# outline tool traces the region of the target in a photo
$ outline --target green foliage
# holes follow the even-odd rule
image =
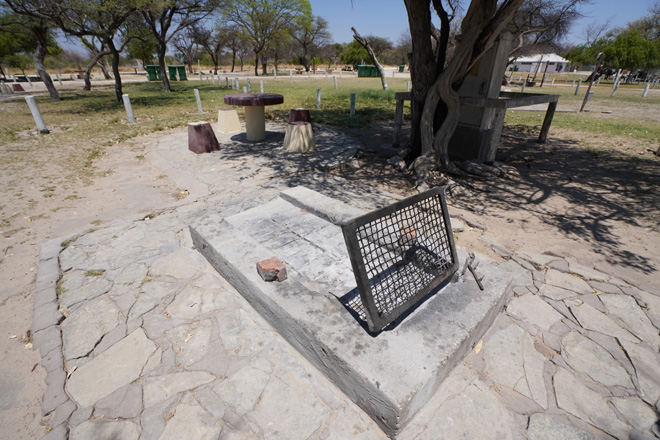
[[[370,57],[368,51],[360,44],[356,41],[352,41],[352,42],[348,44],[344,50],[340,55],[341,61],[345,64],[358,64],[364,62],[370,63]]]
[[[660,41],[649,41],[644,39],[639,31],[633,30],[619,35],[605,47],[604,52],[607,63],[615,67],[623,68],[631,70],[642,68],[650,68],[660,66]]]

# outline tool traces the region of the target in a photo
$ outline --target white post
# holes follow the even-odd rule
[[[650,83],[647,82],[644,89],[642,96],[644,98],[646,97],[650,86]]]
[[[395,69],[392,73],[392,78],[395,78],[396,71]]]
[[[596,81],[596,86],[599,86],[600,80],[602,78],[598,77],[598,79]]]
[[[211,82],[209,76],[209,74],[206,74],[206,79],[207,83],[210,83]]]
[[[307,76],[309,79],[310,75],[310,71],[307,71]]]
[[[123,94],[122,97],[126,112],[129,123],[136,123],[129,96],[128,94]]]
[[[619,84],[618,82],[615,82],[613,90],[611,94],[611,97],[615,96],[616,91],[618,90]]]
[[[351,93],[350,98],[350,117],[355,116],[355,111],[356,95],[355,93]]]
[[[62,82],[59,74],[60,73],[56,74],[56,78],[60,85],[62,85]]]
[[[229,88],[229,80],[227,76],[225,78],[225,88]]]
[[[200,61],[198,58],[198,68],[200,83],[202,80],[202,74]]]
[[[334,83],[334,87],[337,91],[338,87],[337,78],[334,74],[333,77]]]
[[[522,82],[521,93],[524,93],[526,84],[526,80],[524,78]]]
[[[251,92],[251,81],[249,77],[247,79],[247,90],[250,94]]]
[[[243,93],[247,93],[247,87],[245,86],[243,86]]]
[[[293,70],[291,69],[289,69],[289,74],[291,75],[289,75],[291,78],[293,74]]]
[[[553,77],[551,84],[553,86],[554,86],[555,80]]]
[[[260,92],[263,93],[264,93],[264,85],[263,80],[260,80]]]
[[[621,73],[622,70],[620,69],[618,69],[617,73],[614,80],[613,89],[618,88],[618,83]]]
[[[328,74],[327,69],[325,73],[325,78],[328,78]]]
[[[48,134],[50,132],[46,126],[41,114],[39,110],[36,102],[34,96],[25,96],[25,99],[31,112],[38,129],[39,129],[40,133],[44,134]]]
[[[410,81],[407,81],[406,90],[408,93],[410,90],[410,85],[411,85]]]
[[[198,89],[194,89],[194,95],[196,99],[198,111],[199,114],[203,113],[203,111],[200,97]]]
[[[321,88],[317,88],[316,104],[316,108],[320,109],[321,107]]]
[[[273,75],[274,79],[277,79],[277,70],[275,67],[273,70]]]
[[[235,80],[236,86],[236,90],[240,90],[240,83],[239,78],[236,77]]]
[[[34,86],[33,85],[28,73],[25,73],[25,76],[30,86]]]
[[[582,80],[580,79],[582,78],[578,79],[577,87],[576,87],[574,95],[576,96],[578,95]]]
[[[342,70],[340,70],[339,73],[339,77],[342,78]]]

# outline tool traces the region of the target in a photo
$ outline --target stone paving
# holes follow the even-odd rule
[[[169,210],[119,221],[40,245],[32,331],[48,377],[42,408],[52,429],[44,439],[347,439],[386,439],[378,426],[281,338],[193,247],[187,224],[210,211],[230,216],[275,198],[280,190],[299,183],[367,210],[393,201],[393,196],[377,189],[352,185],[341,178],[311,170],[347,166],[337,159],[356,146],[351,140],[326,129],[315,128],[324,160],[285,157],[276,148],[282,127],[268,126],[272,137],[262,145],[245,145],[236,135],[219,137],[223,151],[198,156],[188,152],[185,132],[166,136],[145,155],[190,195]],[[487,333],[398,437],[405,440],[451,438],[544,439],[659,438],[658,413],[660,406],[660,290],[640,290],[633,280],[617,279],[568,259],[540,253],[512,253],[493,243],[516,277],[513,297]]]

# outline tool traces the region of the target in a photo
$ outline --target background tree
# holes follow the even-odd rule
[[[517,36],[517,41],[509,53],[510,60],[522,55],[529,55],[547,52],[559,52],[558,44],[567,33],[574,22],[582,16],[578,8],[591,0],[526,0],[513,17],[509,30]]]
[[[299,16],[311,15],[311,6],[308,0],[229,0],[222,12],[229,21],[241,28],[245,41],[250,45],[255,57],[255,75],[258,75],[259,60],[268,46],[269,42],[282,35],[282,31],[292,25]]]
[[[172,44],[177,51],[178,49],[184,64],[188,64],[188,71],[191,75],[193,72],[193,64],[196,58],[198,60],[198,45],[195,38],[193,26],[192,26],[179,33],[172,39]]]
[[[394,50],[397,64],[408,64],[408,59],[412,52],[412,39],[409,31],[405,31],[398,37],[396,45]]]
[[[221,23],[217,23],[214,29],[208,29],[198,23],[192,26],[191,30],[193,37],[195,43],[199,45],[202,49],[210,58],[214,66],[214,74],[218,74],[218,69],[220,58],[227,44],[229,37]]]
[[[369,54],[367,50],[358,41],[353,41],[347,45],[341,53],[340,56],[342,63],[349,65],[360,64],[364,62],[369,59]]]
[[[158,1],[154,0],[150,3],[149,7],[142,11],[142,16],[155,41],[158,61],[162,75],[163,89],[166,93],[171,91],[171,87],[167,73],[165,58],[168,44],[174,36],[210,15],[220,4],[221,0],[176,0]]]
[[[310,71],[310,58],[318,55],[319,50],[330,42],[331,36],[328,30],[328,23],[324,18],[317,16],[310,18],[306,16],[302,16],[297,21],[293,27],[292,38],[297,42],[298,48],[298,62],[303,65],[306,71]]]
[[[51,79],[44,66],[44,60],[47,54],[54,55],[61,51],[53,36],[53,23],[46,17],[28,13],[35,6],[31,1],[13,0],[5,0],[0,5],[0,29],[5,29],[3,33],[11,40],[12,36],[6,33],[13,31],[18,44],[18,53],[22,52],[32,54],[32,59],[37,73],[47,89],[51,100],[59,101],[59,95]],[[5,48],[11,48],[8,44]]]
[[[80,41],[88,50],[92,57],[85,69],[83,76],[84,83],[83,90],[87,91],[91,90],[90,72],[97,63],[101,68],[104,75],[105,79],[112,79],[107,70],[101,61],[104,56],[111,55],[111,50],[104,47],[103,42],[98,40],[95,36],[90,37],[80,37]]]

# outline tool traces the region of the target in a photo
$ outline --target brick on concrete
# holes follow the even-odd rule
[[[285,264],[277,257],[272,257],[268,259],[264,260],[257,263],[257,271],[261,277],[265,281],[283,281],[287,279],[287,273]]]

